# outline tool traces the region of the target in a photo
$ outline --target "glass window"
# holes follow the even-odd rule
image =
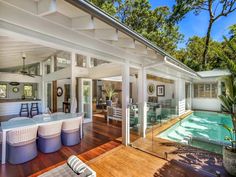
[[[204,95],[205,93],[204,97],[210,98],[211,96],[211,84],[205,84],[205,88]]]
[[[198,97],[198,84],[194,84],[194,96],[195,98]]]
[[[32,85],[24,85],[24,96],[27,97],[32,97],[33,95],[33,89]]]
[[[6,98],[7,96],[7,85],[5,84],[0,84],[0,98]]]
[[[194,97],[197,98],[217,98],[218,94],[217,85],[218,87],[217,83],[201,83],[199,84],[194,84]]]
[[[199,93],[198,97],[205,97],[204,86],[204,84],[199,84],[198,87],[198,93]]]
[[[218,93],[217,84],[215,83],[216,84],[212,84],[212,98],[217,98]]]

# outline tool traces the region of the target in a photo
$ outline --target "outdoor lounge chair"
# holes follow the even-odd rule
[[[63,121],[62,126],[62,143],[67,146],[72,146],[80,143],[80,131],[83,131],[81,130],[80,130],[82,115],[81,117],[73,118],[74,119],[69,119],[65,121]]]
[[[38,153],[37,150],[36,142],[37,132],[38,127],[36,126],[30,126],[32,127],[28,127],[20,128],[16,130],[12,130],[8,132],[7,133],[7,158],[10,164],[18,164],[26,162],[36,157]]]
[[[62,122],[53,122],[53,123],[42,125],[39,126],[38,133],[38,147],[41,152],[48,153],[54,152],[60,149],[61,147],[61,130]]]
[[[107,124],[108,124],[110,119],[118,121],[122,121],[122,108],[113,107],[107,106]]]

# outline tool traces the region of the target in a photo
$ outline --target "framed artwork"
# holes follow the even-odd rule
[[[7,85],[5,84],[0,84],[0,98],[6,98],[7,96]]]
[[[12,90],[14,93],[18,93],[19,92],[19,88],[17,87],[13,87]]]
[[[63,89],[61,87],[57,87],[57,96],[60,97],[63,95]]]
[[[149,83],[151,84],[148,84],[147,89],[147,91],[149,95],[153,95],[155,90],[155,85],[153,83]]]
[[[156,89],[157,95],[158,96],[165,96],[165,85],[157,85]]]

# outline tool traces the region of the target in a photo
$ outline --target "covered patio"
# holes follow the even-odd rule
[[[78,155],[87,151],[90,160],[122,144],[122,148],[133,154],[128,146],[140,138],[144,139],[149,137],[153,125],[158,126],[163,123],[168,122],[183,115],[192,108],[192,84],[194,79],[199,79],[199,75],[189,68],[160,49],[132,30],[86,1],[60,0],[41,0],[35,1],[31,0],[13,1],[1,0],[0,5],[0,43],[1,47],[0,54],[0,120],[3,124],[11,125],[7,121],[13,118],[21,117],[21,113],[26,114],[27,120],[7,129],[3,126],[2,150],[5,150],[9,132],[26,127],[31,120],[37,120],[33,117],[47,113],[52,118],[51,113],[65,112],[61,115],[63,122],[69,114],[73,118],[79,115],[82,125],[79,130],[81,138],[79,143],[71,147],[63,146],[56,152],[45,154],[40,152],[36,158],[23,164],[15,165],[10,164],[7,160],[6,151],[2,153],[2,165],[1,176],[13,176],[17,174],[21,176],[32,175],[49,167],[53,168],[58,163],[65,160],[72,154]],[[109,88],[118,93],[110,98],[105,92]],[[26,104],[28,112],[22,111],[22,104]],[[34,104],[37,104],[36,113],[32,109]],[[98,115],[97,109],[102,110],[102,116]],[[168,161],[159,159],[162,165]],[[59,117],[55,116],[52,121],[58,121]],[[154,158],[145,156],[144,161]],[[50,121],[43,118],[43,123]],[[108,146],[101,145],[108,142]],[[39,122],[36,126],[42,126]],[[88,151],[95,148],[95,151]]]

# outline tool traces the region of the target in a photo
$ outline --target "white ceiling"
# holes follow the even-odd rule
[[[12,38],[7,36],[0,36],[0,68],[4,68],[13,67],[17,66],[22,65],[22,53],[24,52],[26,55],[26,64],[30,64],[39,62],[46,59],[50,56],[56,53],[57,51],[58,50],[54,49],[40,45],[31,43],[30,42]]]

